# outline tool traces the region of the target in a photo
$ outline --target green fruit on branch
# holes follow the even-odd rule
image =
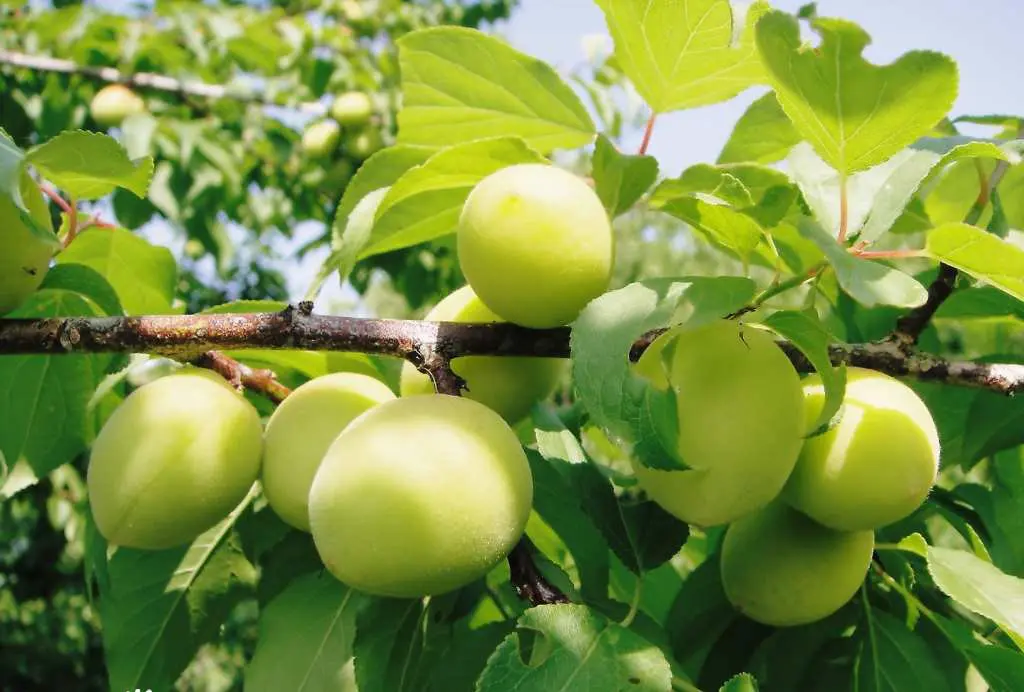
[[[681,471],[658,471],[633,462],[640,487],[664,509],[686,522],[705,527],[724,524],[763,507],[779,495],[797,460],[805,431],[804,402],[798,373],[767,331],[751,327],[742,327],[734,321],[723,320],[691,329],[685,327],[667,332],[655,341],[638,363],[638,372],[659,372],[663,350],[668,339],[679,339],[671,345],[667,378],[675,392],[679,426],[678,453],[689,469]]]
[[[330,109],[330,114],[332,118],[344,127],[355,127],[364,125],[370,121],[374,111],[373,101],[367,93],[356,91],[351,91],[339,95],[332,103]]]
[[[738,520],[727,529],[722,546],[720,568],[725,594],[734,607],[748,617],[764,624],[781,627],[805,624],[822,619],[836,612],[854,596],[865,579],[874,548],[873,531],[840,532],[822,526],[781,502],[774,502],[763,510]]]
[[[534,403],[547,397],[552,393],[565,369],[566,363],[563,359],[548,358],[467,356],[451,360],[452,370],[466,381],[468,389],[463,396],[488,406],[513,425],[527,416]],[[492,323],[504,321],[484,305],[468,286],[464,286],[440,301],[426,316],[425,320],[467,323]],[[419,372],[411,363],[405,362],[401,375],[401,396],[432,394],[436,390],[430,376]]]
[[[505,168],[483,179],[468,196],[459,221],[457,242],[460,265],[470,285],[486,306],[509,322],[532,328],[558,327],[573,321],[587,304],[608,288],[612,268],[614,243],[609,218],[596,193],[580,178],[555,166],[540,164],[521,164]]]
[[[53,228],[48,208],[39,189],[28,174],[23,171],[19,183],[19,193],[31,219],[43,230],[43,236],[32,230],[9,195],[0,194],[0,315],[7,314],[21,305],[40,286],[48,271],[51,259],[59,247]]]
[[[146,108],[144,100],[128,87],[120,84],[111,84],[100,89],[94,96],[90,104],[90,113],[94,121],[104,127],[119,127],[128,116],[145,112]]]
[[[337,149],[341,136],[341,127],[332,120],[322,120],[308,126],[303,133],[301,143],[303,152],[310,158],[321,159],[330,157]]]
[[[347,138],[345,144],[345,150],[352,156],[357,159],[364,159],[368,158],[379,150],[384,146],[384,141],[380,131],[372,127],[367,127]]]
[[[783,495],[790,504],[822,524],[840,530],[876,529],[907,517],[924,502],[937,477],[940,455],[940,443],[936,425],[926,405],[912,389],[889,375],[861,368],[850,368],[841,415],[837,425],[826,432],[807,440]],[[805,380],[806,414],[811,425],[824,405],[824,388],[819,377],[813,374]]]
[[[228,515],[246,496],[259,474],[262,445],[262,428],[257,410],[225,381],[211,373],[197,374],[186,371],[159,379],[134,391],[122,402],[106,422],[93,444],[87,479],[91,509],[100,533],[112,544],[143,549],[165,549],[189,543]]]
[[[533,487],[529,464],[516,435],[500,416],[482,404],[464,398],[438,394],[397,399],[374,407],[349,424],[330,447],[314,479],[309,499],[310,524],[317,549],[327,569],[344,583],[370,594],[403,598],[413,598],[450,592],[483,577],[503,560],[522,536],[532,507]]]
[[[308,498],[313,479],[327,450],[344,428],[355,418],[376,405],[396,398],[392,391],[379,380],[358,373],[334,373],[307,382],[294,390],[277,408],[267,423],[264,435],[264,452],[262,468],[262,486],[269,505],[285,522],[303,531],[309,531]]]

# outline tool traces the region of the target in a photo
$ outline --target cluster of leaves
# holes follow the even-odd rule
[[[1024,452],[1020,400],[936,383],[915,383],[939,425],[943,449],[941,482],[915,515],[879,531],[877,556],[860,595],[826,621],[774,630],[736,613],[725,598],[717,564],[722,529],[692,530],[637,494],[627,467],[631,456],[650,466],[679,467],[663,450],[664,401],[629,370],[630,345],[650,328],[715,319],[740,310],[797,345],[824,376],[828,398],[822,424],[840,409],[845,377],[828,360],[828,343],[874,341],[895,332],[898,318],[923,304],[940,261],[964,276],[918,341],[928,352],[1010,362],[1024,359],[1019,327],[1024,299],[1024,218],[1011,192],[1022,180],[1020,117],[948,117],[958,87],[956,67],[946,56],[916,50],[883,67],[863,60],[867,34],[851,22],[802,14],[819,41],[813,49],[800,41],[800,19],[756,2],[741,16],[724,0],[694,0],[674,1],[600,0],[617,53],[605,68],[625,74],[655,115],[722,101],[758,85],[771,89],[742,117],[718,160],[664,180],[653,157],[622,154],[579,97],[551,67],[471,28],[438,27],[410,32],[396,42],[402,101],[395,143],[365,161],[333,210],[330,256],[321,275],[348,278],[359,262],[451,238],[461,205],[476,182],[506,165],[545,160],[557,151],[580,149],[605,209],[621,222],[640,207],[686,224],[695,242],[734,263],[734,276],[693,264],[619,287],[593,302],[572,327],[573,402],[564,408],[539,405],[523,432],[537,489],[528,531],[544,575],[568,594],[574,603],[533,607],[517,598],[504,565],[479,583],[443,597],[415,600],[369,598],[322,574],[310,536],[288,529],[254,496],[187,548],[152,552],[118,549],[111,557],[86,516],[78,527],[89,598],[95,595],[111,689],[168,688],[233,611],[256,604],[259,638],[245,665],[245,684],[252,689],[509,690],[591,689],[972,690],[978,677],[992,690],[1024,689]],[[0,450],[9,463],[2,491],[18,500],[39,480],[78,466],[99,423],[151,366],[99,355],[0,358],[0,382],[20,382],[17,395],[0,400]],[[137,314],[178,310],[174,258],[126,229],[89,229],[68,245],[41,289],[16,315]],[[96,198],[148,174],[148,160],[132,162],[113,140],[74,133],[58,135],[24,153],[10,146],[0,171],[16,170],[23,160],[76,199]],[[380,367],[374,360],[311,353],[245,351],[232,355],[299,381],[333,370]],[[388,187],[368,232],[349,232],[348,217],[361,198]],[[277,303],[236,303],[213,309],[252,312],[278,308]],[[89,146],[103,152],[73,166],[63,153]],[[962,122],[993,126],[987,138],[961,135]]]

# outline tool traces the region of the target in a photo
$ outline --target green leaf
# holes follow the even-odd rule
[[[966,551],[931,546],[928,550],[928,569],[937,586],[951,598],[964,607],[989,619],[1017,636],[1024,636],[1024,580],[1006,574],[993,565]]]
[[[793,146],[802,140],[800,136],[779,104],[774,92],[769,92],[752,103],[737,122],[726,144],[718,158],[718,164],[744,162],[773,163],[784,158]]]
[[[358,257],[370,239],[374,226],[374,217],[390,188],[385,187],[373,191],[367,194],[348,217],[335,216],[335,221],[345,219],[344,229],[332,227],[332,251],[322,266],[316,279],[307,293],[306,299],[311,301],[315,299],[325,281],[332,273],[337,272],[340,284],[344,285],[356,264]]]
[[[949,110],[957,94],[958,78],[956,64],[945,55],[927,51],[910,51],[889,65],[877,66],[866,61],[861,54],[870,41],[868,34],[855,24],[846,20],[819,18],[811,20],[810,25],[821,37],[820,46],[811,50],[802,40],[797,18],[780,11],[771,11],[761,18],[756,29],[756,42],[771,84],[783,109],[799,133],[831,167],[845,175],[877,165],[930,131]]]
[[[730,99],[755,84],[764,83],[764,71],[754,43],[754,25],[768,9],[767,3],[757,0],[746,11],[746,16],[735,16],[729,0],[597,0],[614,41],[617,61],[649,106],[657,113],[661,113],[715,103]]]
[[[658,161],[651,156],[623,155],[605,135],[600,135],[597,140],[592,164],[597,193],[610,216],[614,217],[627,212],[654,183],[658,174]]]
[[[723,201],[701,193],[689,194],[666,200],[666,193],[656,191],[657,199],[652,199],[652,207],[682,220],[700,232],[711,242],[724,249],[733,252],[744,262],[748,262],[752,253],[765,236],[764,231],[754,218],[735,209]]]
[[[1024,688],[1024,655],[1019,652],[995,646],[988,646],[975,643],[966,650],[967,656],[991,688],[991,692],[1017,692]]]
[[[94,302],[102,311],[104,315],[110,316],[123,315],[123,310],[115,290],[105,278],[91,267],[77,264],[61,264],[51,268],[47,273],[41,285],[42,289],[60,289],[74,292],[87,297]]]
[[[238,535],[233,529],[235,521],[251,500],[252,495],[223,521],[197,538],[191,545],[170,550],[154,551],[119,548],[109,562],[109,590],[101,592],[100,613],[103,623],[104,646],[111,689],[170,689],[201,645],[216,638],[223,623],[234,606],[251,595],[256,578],[255,568],[245,559]]]
[[[719,692],[758,692],[757,680],[751,675],[746,673],[742,673],[733,677],[729,680],[721,687]]]
[[[436,27],[411,32],[398,40],[400,69],[402,76],[402,108],[398,115],[398,143],[440,147],[500,136],[521,137],[532,148],[543,154],[561,148],[576,148],[589,143],[596,133],[593,121],[578,97],[548,64],[517,51],[501,41],[475,30],[458,27]]]
[[[926,249],[931,256],[976,278],[987,282],[1019,300],[1024,301],[1024,249],[974,226],[962,223],[950,223],[938,227],[929,232],[926,242]]]
[[[808,434],[812,435],[824,429],[839,411],[845,394],[846,376],[846,366],[834,367],[831,362],[829,346],[833,339],[830,333],[816,317],[804,312],[788,311],[780,311],[771,315],[763,321],[764,325],[792,343],[806,356],[822,379],[825,392],[825,402],[821,412]]]
[[[477,692],[506,692],[514,688],[518,692],[549,692],[556,689],[564,692],[591,691],[598,685],[606,691],[661,692],[670,689],[672,674],[663,653],[655,646],[633,633],[583,605],[545,605],[531,608],[520,617],[517,624],[520,630],[527,630],[544,639],[535,645],[527,660],[523,660],[521,646],[524,635],[518,632],[510,635],[495,650],[477,684]]]
[[[887,613],[876,609],[869,609],[866,614],[862,637],[861,647],[854,671],[853,692],[918,692],[925,689],[936,692],[951,690],[949,683],[941,673],[941,669],[933,651],[921,637],[908,629],[903,623]]]
[[[688,575],[673,604],[667,618],[665,627],[670,639],[673,654],[687,672],[694,676],[699,673],[710,650],[730,625],[740,617],[726,597],[721,579],[720,562],[720,552],[715,552],[704,560]]]
[[[905,273],[875,261],[859,258],[851,254],[813,220],[804,218],[797,224],[801,234],[813,242],[823,251],[836,275],[841,287],[856,301],[866,307],[882,305],[910,308],[922,305],[927,299],[927,290],[916,279]]]
[[[108,356],[70,355],[23,355],[0,357],[0,446],[0,454],[5,458],[9,473],[0,489],[0,498],[8,497],[31,485],[85,450],[90,434],[90,419],[87,408],[89,400],[109,361]],[[49,288],[37,291],[17,310],[10,314],[9,318],[36,318],[62,316],[99,316],[103,313],[96,304],[84,296],[67,290]]]
[[[489,657],[501,642],[513,630],[513,623],[503,621],[492,623],[473,629],[461,624],[454,630],[450,646],[444,653],[442,664],[435,667],[428,688],[428,692],[475,692],[477,680],[486,666]]]
[[[638,435],[648,436],[653,427],[648,399],[651,386],[645,379],[633,373],[629,355],[633,342],[646,332],[670,324],[697,324],[724,317],[750,302],[755,292],[755,282],[743,277],[686,277],[637,282],[607,293],[590,303],[575,321],[571,336],[572,377],[580,399],[595,423],[616,435],[636,443],[644,442]],[[658,457],[650,456],[640,459],[647,465],[668,470],[685,468],[685,460],[676,459],[667,451]]]
[[[513,137],[503,137],[460,144],[439,151],[424,163],[408,171],[391,186],[378,208],[375,223],[367,245],[359,254],[359,259],[410,246],[455,232],[465,200],[474,187],[487,176],[510,165],[524,163],[543,163],[545,159],[529,148],[523,140]]]
[[[109,194],[119,187],[130,191],[140,198],[144,198],[154,171],[154,161],[149,157],[131,160],[120,142],[104,134],[80,131],[65,131],[52,139],[29,150],[26,154],[26,160],[38,169],[46,178],[73,198],[81,200],[99,198]]]
[[[259,622],[259,636],[253,656],[245,671],[245,688],[253,690],[276,690],[315,691],[356,690],[353,665],[353,648],[357,615],[369,600],[367,596],[345,586],[327,572],[304,574],[293,581],[262,610]]]
[[[124,229],[92,228],[81,234],[58,257],[57,264],[78,264],[92,268],[105,278],[114,288],[127,315],[166,314],[171,313],[171,301],[174,295],[177,267],[173,256],[169,250],[154,245]]]

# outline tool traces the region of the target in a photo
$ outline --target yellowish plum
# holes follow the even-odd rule
[[[308,126],[303,133],[301,141],[302,149],[307,156],[316,159],[328,158],[334,153],[338,146],[341,138],[341,130],[339,124],[332,120],[322,120]]]
[[[136,390],[125,399],[106,422],[93,444],[87,479],[92,512],[100,532],[110,543],[128,547],[158,550],[187,544],[227,516],[246,496],[259,474],[262,445],[261,421],[255,408],[216,374],[197,374],[188,371],[163,377]]]
[[[53,237],[47,239],[35,234],[26,223],[12,199],[0,194],[0,316],[17,309],[40,286],[48,271],[50,261],[59,245],[53,231],[49,212],[38,188],[27,173],[22,173],[19,190],[22,199],[32,219]]]
[[[874,551],[874,533],[870,531],[842,532],[824,527],[781,502],[773,502],[763,510],[740,519],[727,529],[722,547],[721,560],[722,581],[727,598],[738,610],[755,621],[778,627],[795,626],[820,620],[836,612],[854,596],[865,578]]]
[[[876,529],[905,518],[924,502],[937,477],[940,457],[940,443],[937,428],[927,406],[911,388],[891,376],[866,369],[850,368],[841,416],[837,425],[825,433],[807,440],[784,493],[787,502],[823,525],[842,530]],[[809,425],[817,418],[824,404],[824,388],[819,377],[813,374],[805,380],[806,412]]]
[[[649,358],[661,359],[666,339],[677,338],[667,379],[676,395],[679,429],[678,452],[690,469],[682,471],[664,471],[633,464],[641,488],[656,502],[679,519],[701,527],[723,525],[767,505],[780,493],[797,460],[804,432],[804,405],[798,373],[768,332],[724,319],[692,329],[678,329],[667,333],[653,343]],[[652,373],[656,384],[665,374],[659,374],[660,363],[641,360],[640,373]]]
[[[380,381],[363,374],[342,372],[319,377],[298,387],[279,405],[269,420],[264,435],[264,452],[262,468],[262,483],[264,492],[270,506],[285,522],[298,529],[309,532],[308,499],[314,476],[328,448],[347,425],[357,417],[374,406],[396,398],[392,391]]]
[[[100,89],[94,96],[90,104],[90,114],[97,123],[104,127],[119,127],[128,116],[145,112],[146,108],[144,100],[128,87],[120,84],[111,84]]]
[[[369,122],[374,110],[373,102],[369,95],[363,92],[351,91],[340,94],[331,104],[330,113],[332,118],[344,127],[360,126]]]
[[[322,561],[335,577],[352,587],[371,594],[405,599],[450,592],[485,576],[512,550],[524,531],[532,507],[533,485],[529,464],[515,433],[499,415],[480,403],[464,398],[438,394],[396,399],[374,407],[349,424],[330,447],[314,479],[308,502],[312,535]]]
[[[454,359],[451,364],[454,372],[466,380],[468,389],[463,396],[484,404],[497,412],[513,426],[527,415],[534,403],[547,397],[552,393],[565,369],[566,363],[563,359],[548,358],[468,356]],[[482,303],[468,285],[457,290],[438,303],[426,316],[425,320],[467,323],[492,323],[504,321]],[[436,390],[430,377],[421,373],[408,361],[403,367],[401,375],[401,396],[432,394]]]
[[[547,164],[521,164],[504,168],[483,179],[469,195],[462,211],[457,234],[457,244],[460,266],[470,285],[485,305],[507,321],[531,328],[550,328],[571,323],[589,302],[602,294],[609,284],[613,260],[614,242],[609,218],[596,192],[580,178],[562,169]]]

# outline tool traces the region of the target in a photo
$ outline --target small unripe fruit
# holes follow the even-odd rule
[[[741,612],[755,621],[778,627],[801,625],[822,619],[836,612],[854,596],[865,579],[874,548],[873,531],[840,532],[822,526],[781,502],[775,502],[758,512],[738,520],[727,529],[722,546],[721,571],[723,586],[728,600]]]
[[[522,534],[531,511],[533,487],[529,464],[515,433],[495,412],[479,403],[463,398],[437,394],[395,400],[378,405],[351,422],[330,447],[315,477],[308,501],[313,539],[323,563],[340,581],[369,594],[402,598],[413,598],[450,592],[483,577],[510,553]]]
[[[49,241],[36,235],[24,221],[19,210],[9,196],[0,195],[0,315],[7,314],[23,304],[28,297],[39,288],[48,271],[50,261],[59,246],[55,234]],[[38,188],[27,173],[21,173],[19,190],[22,199],[35,223],[52,234],[52,223],[47,206]]]
[[[308,500],[313,478],[327,450],[344,428],[359,415],[376,405],[396,398],[391,390],[380,381],[365,375],[353,373],[334,373],[307,382],[294,390],[277,408],[269,420],[264,435],[264,453],[262,469],[262,486],[270,507],[288,524],[303,531],[309,531]]]
[[[806,441],[783,495],[790,504],[822,524],[840,530],[876,529],[905,518],[923,503],[936,479],[939,467],[940,443],[937,428],[927,406],[911,388],[889,375],[859,368],[849,368],[841,418],[835,427]],[[824,404],[824,389],[819,376],[813,375],[805,379],[806,411],[809,425],[817,418]]]
[[[128,87],[120,84],[113,84],[102,88],[94,96],[90,104],[90,112],[93,119],[103,127],[115,127],[121,125],[126,118],[131,115],[145,112],[146,108],[144,100]]]
[[[92,512],[100,533],[112,544],[143,549],[165,549],[189,543],[228,515],[245,497],[258,477],[262,447],[261,421],[254,407],[217,375],[185,372],[161,378],[136,390],[123,401],[106,422],[93,444],[87,477]]]
[[[668,380],[676,394],[679,427],[678,452],[690,469],[682,471],[661,471],[633,463],[641,487],[655,502],[683,521],[705,527],[725,524],[765,506],[780,493],[795,464],[805,432],[803,398],[798,373],[767,332],[725,319],[693,329],[674,330],[658,338],[641,359],[638,370],[658,372],[661,364],[644,360],[661,358],[664,345],[658,341],[679,337],[671,356]]]
[[[366,128],[346,139],[345,148],[349,154],[358,159],[364,159],[368,158],[379,150],[384,146],[383,138],[380,132],[374,128]]]
[[[551,358],[467,356],[451,360],[453,372],[465,379],[469,390],[462,395],[490,407],[511,424],[517,423],[527,415],[534,403],[549,396],[557,384],[566,364],[564,360]],[[483,304],[469,286],[457,290],[438,303],[426,316],[425,320],[467,323],[491,323],[504,321]],[[405,362],[401,375],[401,396],[408,396],[433,393],[435,389],[430,376],[420,373],[411,363]]]
[[[330,157],[337,148],[340,141],[341,133],[340,126],[332,120],[323,120],[312,124],[303,132],[301,143],[302,149],[307,156],[317,159]]]
[[[338,96],[331,105],[330,114],[333,119],[343,126],[351,127],[364,125],[368,122],[373,114],[374,108],[371,98],[365,92],[351,91]]]
[[[521,164],[505,168],[484,178],[468,196],[460,217],[457,238],[460,266],[469,283],[485,305],[506,320],[526,327],[547,328],[564,325],[574,320],[586,305],[605,291],[609,285],[613,259],[613,236],[609,218],[598,196],[582,179],[560,168],[543,164]]]

